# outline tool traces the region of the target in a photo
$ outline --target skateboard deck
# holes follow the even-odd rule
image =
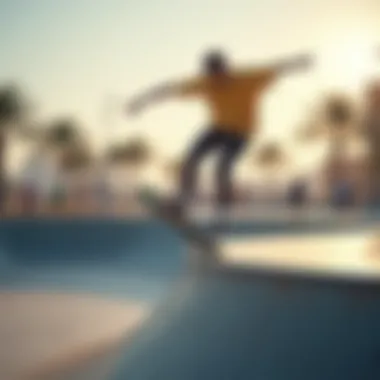
[[[180,233],[189,244],[199,249],[202,253],[211,254],[216,254],[218,250],[218,246],[216,238],[211,234],[204,231],[199,227],[192,223],[183,216],[177,215],[169,210],[165,205],[165,201],[155,190],[146,188],[139,192],[139,199],[149,210],[153,215],[162,220]]]

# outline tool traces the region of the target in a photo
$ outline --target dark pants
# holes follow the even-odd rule
[[[232,133],[225,132],[215,129],[211,129],[201,135],[195,143],[184,163],[181,181],[181,199],[186,202],[193,196],[197,181],[198,167],[206,156],[211,153],[216,153],[220,154],[218,165],[216,172],[217,198],[218,205],[222,206],[230,204],[233,198],[232,180],[231,179],[233,168],[240,154],[243,150],[246,144],[246,138]]]

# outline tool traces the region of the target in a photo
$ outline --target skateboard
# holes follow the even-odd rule
[[[216,255],[219,250],[216,238],[211,234],[204,231],[199,227],[195,225],[184,216],[174,212],[168,206],[166,200],[157,193],[154,189],[145,188],[140,190],[138,194],[139,199],[148,209],[153,215],[162,220],[180,233],[191,246],[201,251],[202,254],[211,255]]]

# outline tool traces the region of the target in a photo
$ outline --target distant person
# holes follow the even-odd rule
[[[339,179],[334,183],[332,187],[331,202],[332,207],[339,209],[345,209],[351,207],[355,205],[355,196],[353,184],[349,180],[343,179]]]
[[[23,195],[22,198],[23,209],[27,212],[33,212],[43,205],[56,180],[58,169],[54,160],[43,147],[38,146],[27,158],[20,173],[19,172],[20,178],[19,180]]]
[[[290,186],[288,190],[288,197],[287,202],[290,207],[298,208],[303,206],[306,204],[308,195],[308,189],[306,181],[303,179],[296,179]]]
[[[235,70],[230,65],[229,59],[220,51],[211,51],[204,56],[201,63],[201,75],[197,78],[175,82],[167,83],[152,89],[132,100],[128,107],[129,113],[137,113],[149,105],[166,99],[178,97],[184,99],[199,98],[205,101],[209,109],[210,117],[206,129],[197,139],[191,148],[182,168],[180,184],[180,193],[174,205],[174,210],[179,211],[192,199],[197,181],[197,173],[199,165],[208,153],[220,153],[220,159],[216,177],[217,181],[217,203],[223,209],[231,204],[233,196],[231,178],[233,168],[239,157],[245,149],[251,136],[257,137],[258,129],[258,108],[263,92],[281,75],[289,72],[308,68],[312,62],[311,56],[304,55],[264,67],[251,68],[244,70]]]
[[[373,82],[368,87],[365,96],[365,111],[363,127],[365,136],[368,146],[368,180],[369,200],[371,204],[380,204],[380,82]]]

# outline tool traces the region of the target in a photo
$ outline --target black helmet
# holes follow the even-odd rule
[[[203,60],[203,71],[207,74],[216,74],[225,72],[228,66],[228,61],[224,54],[221,51],[215,50],[206,53]]]

